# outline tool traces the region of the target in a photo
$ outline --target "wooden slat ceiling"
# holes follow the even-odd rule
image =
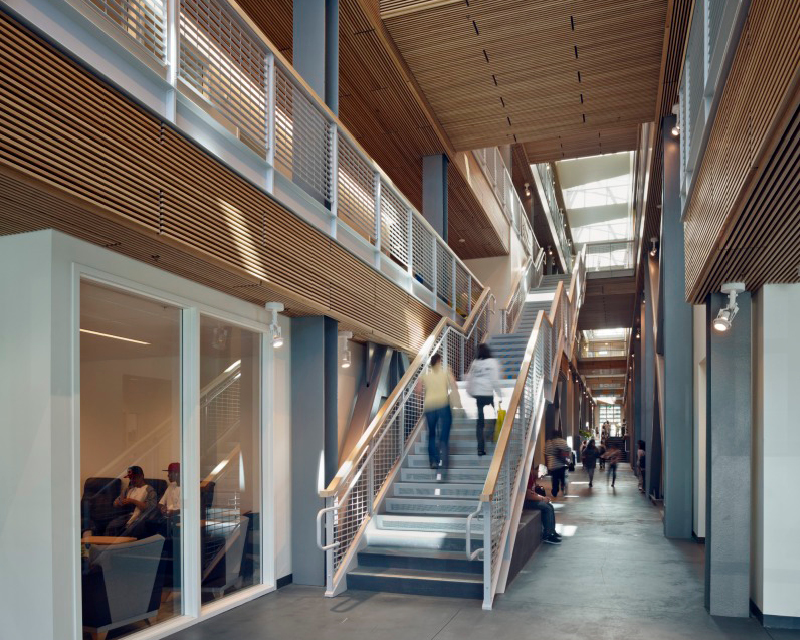
[[[636,281],[634,276],[606,278],[599,279],[591,278],[587,280],[585,299],[579,315],[578,330],[621,328],[625,327],[630,328],[632,315],[636,301]]]
[[[358,335],[411,351],[417,351],[440,317],[330,239],[227,169],[151,113],[139,107],[0,11],[0,194],[0,235],[52,227],[253,302],[284,301],[290,314],[328,314]]]
[[[381,15],[393,39],[408,64],[456,149],[470,149],[539,140],[551,140],[561,134],[594,134],[602,130],[630,127],[652,119],[657,95],[667,0],[540,0],[464,0],[460,2],[419,0],[381,0]]]
[[[422,156],[446,153],[454,161],[455,152],[444,130],[437,120],[392,42],[378,14],[376,2],[368,0],[340,0],[340,94],[339,117],[362,146],[384,170],[418,210],[422,211]],[[452,247],[462,259],[503,255],[506,251],[503,241],[494,230],[460,166],[452,162],[448,171],[448,232]],[[277,48],[291,61],[292,47],[292,0],[239,0],[239,4]]]
[[[752,0],[746,22],[710,134],[707,149],[695,179],[694,190],[687,208],[685,230],[687,299],[698,304],[727,280],[745,281],[748,290],[755,291],[766,283],[798,282],[800,261],[800,11],[796,0]]]
[[[560,160],[584,157],[617,152],[635,150],[638,142],[638,125],[630,125],[622,127],[605,128],[588,132],[566,133],[551,138],[535,140],[524,144],[528,158],[531,163],[553,162]]]

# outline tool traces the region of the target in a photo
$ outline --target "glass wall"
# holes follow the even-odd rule
[[[181,309],[163,303],[83,280],[80,286],[80,439],[82,610],[85,638],[119,638],[181,613],[181,581],[180,528],[181,502]]]
[[[260,582],[261,478],[260,389],[261,334],[201,315],[200,330],[200,403],[201,563],[201,591],[204,602],[222,597],[243,588]]]

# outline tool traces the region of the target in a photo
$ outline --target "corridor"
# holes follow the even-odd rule
[[[703,546],[699,543],[670,541],[663,537],[660,514],[637,489],[636,480],[627,465],[623,465],[614,490],[607,486],[605,477],[598,475],[591,490],[583,470],[572,474],[567,498],[557,500],[557,520],[564,539],[561,546],[542,545],[505,595],[496,598],[493,612],[483,612],[479,601],[349,591],[335,599],[322,598],[322,589],[292,585],[173,636],[173,640],[327,639],[358,640],[457,640],[503,638],[513,639],[608,640],[620,638],[730,640],[800,640],[800,631],[764,630],[756,620],[713,618],[703,608]]]

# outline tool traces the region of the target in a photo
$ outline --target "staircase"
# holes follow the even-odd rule
[[[629,455],[625,448],[626,440],[621,437],[608,437],[606,441],[607,445],[611,445],[615,446],[620,453],[620,462],[628,462]]]
[[[475,401],[462,391],[462,402],[466,410],[454,418],[449,441],[450,464],[447,472],[430,469],[427,451],[428,435],[425,428],[402,463],[399,481],[395,482],[380,511],[367,530],[367,546],[358,553],[358,566],[347,574],[348,588],[414,594],[474,598],[483,598],[483,561],[466,558],[466,521],[477,505],[494,452],[494,444],[491,440],[495,425],[494,417],[486,419],[486,456],[477,457]],[[528,342],[540,310],[550,313],[558,282],[567,276],[551,276],[544,279],[540,288],[529,293],[512,333],[493,335],[488,342],[494,355],[500,362],[505,407],[516,382]],[[472,527],[473,549],[482,546],[482,531],[475,522]]]

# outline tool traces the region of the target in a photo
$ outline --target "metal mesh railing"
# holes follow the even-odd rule
[[[566,225],[564,212],[559,206],[556,191],[555,179],[553,173],[552,166],[548,163],[539,163],[534,166],[542,185],[545,195],[545,204],[552,220],[553,226],[556,230],[557,240],[559,245],[566,260],[566,266],[567,273],[571,269],[572,263],[572,251],[571,246],[566,235]]]
[[[163,63],[166,57],[165,34],[165,25],[166,3],[162,0],[84,0],[87,4],[106,16],[110,22],[126,33],[159,62]]]
[[[234,16],[216,3],[203,0],[180,0],[179,76],[204,98],[210,102],[239,129],[239,137],[261,155],[265,157],[267,149],[267,90],[266,86],[267,72],[266,58],[268,50],[235,20]]]
[[[548,382],[553,385],[558,372],[562,352],[570,359],[577,317],[585,290],[585,250],[576,259],[569,295],[562,286],[553,316],[540,311],[542,320],[538,325],[538,331],[532,335],[526,349],[529,365],[524,362],[509,404],[509,410],[495,450],[490,469],[498,469],[496,473],[490,472],[483,489],[480,507],[468,518],[467,557],[475,557],[481,550],[472,551],[470,538],[476,522],[483,535],[484,589],[484,608],[490,608],[499,582],[503,551],[506,547],[507,539],[516,523],[511,521],[520,491],[525,491],[524,464],[538,439],[533,432],[545,409],[544,394]]]
[[[360,155],[341,133],[339,133],[338,154],[338,214],[340,218],[371,243],[375,239],[375,175],[373,169]]]
[[[373,511],[376,501],[382,490],[392,478],[394,472],[417,432],[423,415],[423,397],[418,383],[433,354],[438,353],[457,378],[461,378],[471,363],[478,344],[485,338],[488,326],[488,315],[491,311],[491,295],[486,292],[463,330],[447,320],[442,320],[427,341],[398,386],[389,397],[368,428],[365,442],[359,444],[338,472],[334,482],[321,494],[326,500],[326,508],[320,512],[320,518],[325,515],[328,593],[332,593],[343,576],[348,560],[356,550],[356,541]]]
[[[381,182],[381,222],[382,226],[381,237],[382,250],[402,265],[408,267],[410,263],[408,238],[409,234],[408,223],[408,216],[409,212],[402,200],[385,180]]]
[[[429,290],[433,291],[434,283],[435,258],[433,244],[433,235],[421,221],[415,217],[412,222],[412,246],[413,250],[412,263],[412,273],[414,278]]]
[[[452,257],[444,244],[437,239],[436,245],[437,277],[437,294],[440,299],[449,305],[452,305],[452,300],[453,266],[454,262]]]
[[[519,279],[510,296],[505,307],[502,311],[502,324],[501,329],[503,333],[510,333],[514,328],[524,306],[528,292],[539,285],[543,273],[544,253],[540,250],[534,257],[530,259],[524,272]]]

